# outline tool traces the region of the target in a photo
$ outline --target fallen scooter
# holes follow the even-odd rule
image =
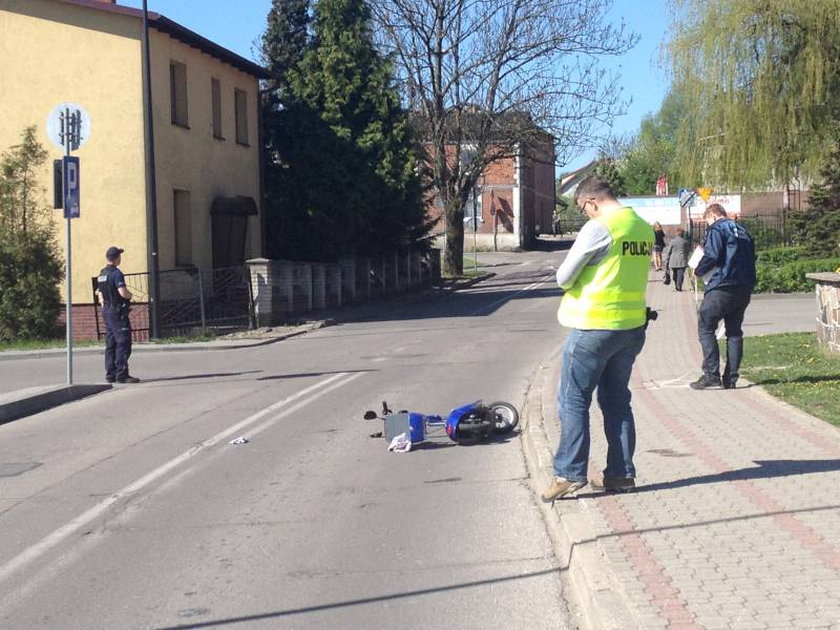
[[[384,424],[383,431],[371,435],[371,437],[384,437],[389,444],[389,450],[409,451],[413,445],[426,441],[428,428],[443,427],[448,437],[456,443],[474,442],[488,439],[495,435],[511,433],[519,423],[519,413],[512,404],[501,401],[485,404],[480,400],[453,409],[445,420],[439,415],[428,415],[402,410],[395,413],[388,407],[387,402],[383,401],[381,415],[371,410],[364,413],[364,419],[369,420],[381,419]]]

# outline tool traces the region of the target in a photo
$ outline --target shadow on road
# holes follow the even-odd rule
[[[155,383],[208,378],[219,378],[236,376],[259,373],[263,370],[254,370],[252,371],[248,371],[224,373],[196,374],[179,376],[143,379],[141,383]]]
[[[313,372],[289,374],[274,375],[261,377],[257,379],[258,381],[273,380],[299,378],[314,377],[334,374],[357,373],[363,373],[376,372],[379,370],[367,369],[361,369],[353,370],[350,369],[346,370],[329,371],[319,372]]]
[[[491,585],[557,574],[561,569],[556,567],[544,570],[473,581],[415,590],[372,597],[349,600],[251,615],[206,621],[172,626],[158,627],[158,630],[184,630],[214,627],[275,619],[291,616],[368,604],[372,604],[440,593],[445,592]]]

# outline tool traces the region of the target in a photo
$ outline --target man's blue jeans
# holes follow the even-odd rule
[[[589,414],[593,393],[597,387],[597,399],[604,418],[604,429],[608,445],[606,476],[625,478],[635,477],[635,469],[632,460],[635,448],[635,430],[629,386],[633,363],[645,343],[645,327],[626,330],[572,330],[564,346],[560,381],[558,385],[558,406],[561,428],[560,443],[554,458],[554,471],[557,476],[574,481],[586,481],[590,446]]]
[[[742,325],[746,309],[750,302],[752,289],[750,287],[728,286],[706,291],[698,312],[698,335],[704,356],[702,366],[705,375],[714,378],[720,378],[720,354],[716,334],[716,330],[721,320],[724,320],[727,343],[727,358],[723,375],[724,380],[737,380],[743,353],[743,338]]]

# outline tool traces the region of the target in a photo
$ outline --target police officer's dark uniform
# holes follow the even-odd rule
[[[106,253],[107,265],[100,271],[97,282],[97,288],[102,300],[102,312],[106,327],[105,368],[107,382],[136,383],[140,380],[129,375],[128,364],[132,346],[131,329],[129,318],[130,302],[120,294],[119,288],[126,287],[124,276],[117,265],[124,250],[116,247],[110,247]]]

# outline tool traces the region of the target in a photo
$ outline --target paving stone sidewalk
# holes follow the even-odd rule
[[[747,385],[734,390],[693,391],[687,384],[699,375],[700,350],[696,335],[695,301],[690,291],[679,293],[655,281],[652,274],[648,302],[660,311],[659,320],[650,324],[646,346],[637,361],[631,386],[637,427],[637,493],[625,495],[601,494],[589,488],[545,511],[558,548],[564,555],[589,628],[704,628],[709,629],[840,628],[840,430],[767,395],[760,387]],[[547,482],[558,433],[554,391],[559,363],[558,357],[541,369],[529,396],[523,440],[537,491]],[[601,415],[593,405],[590,479],[598,480],[607,456]]]

